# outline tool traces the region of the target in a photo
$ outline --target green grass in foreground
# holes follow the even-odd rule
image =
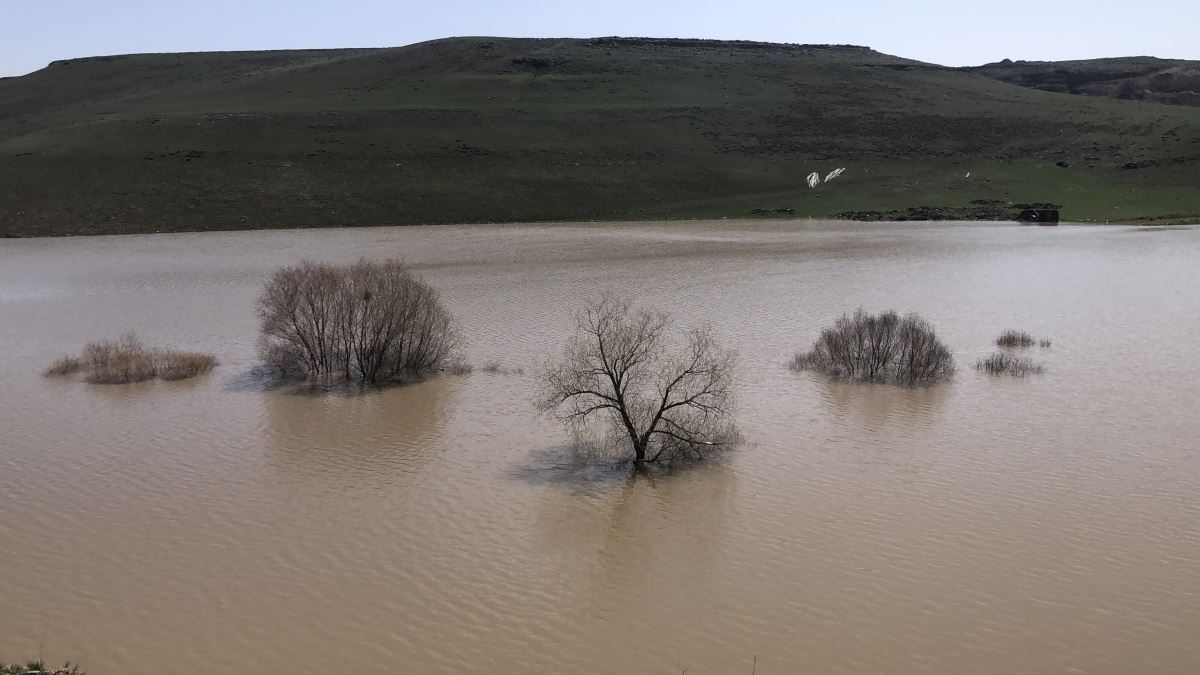
[[[1065,220],[1200,221],[1200,109],[1040,91],[966,72],[885,55],[864,48],[610,38],[589,40],[456,38],[391,49],[133,55],[61,62],[27,76],[0,80],[0,236],[468,222],[746,217],[753,209],[791,209],[794,217],[828,217],[851,211],[887,211],[921,207],[964,207],[974,200],[1057,203]],[[803,184],[807,173],[846,167],[845,175],[812,191]]]

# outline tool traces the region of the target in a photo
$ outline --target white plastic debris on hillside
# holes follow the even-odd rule
[[[809,188],[815,188],[821,181],[819,173],[815,172],[809,174],[806,181]]]
[[[823,181],[827,183],[843,174],[846,169],[844,168],[839,168],[826,175]]]

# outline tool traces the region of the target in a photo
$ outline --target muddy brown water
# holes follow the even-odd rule
[[[1200,229],[952,224],[728,223],[403,228],[225,233],[0,241],[0,659],[80,660],[89,673],[678,673],[769,673],[1191,673],[1200,671],[1200,291]],[[607,466],[574,467],[567,458],[567,434],[534,412],[532,371],[560,346],[579,299],[602,288],[631,293],[646,304],[671,309],[682,324],[706,320],[739,351],[739,420],[746,444],[726,457],[674,475],[642,480]],[[525,374],[474,373],[361,396],[305,396],[263,389],[254,376],[257,290],[274,267],[302,260],[351,261],[364,257],[403,256],[440,289],[468,335],[467,355],[477,367],[493,360]],[[833,318],[857,307],[921,312],[955,352],[960,371],[951,385],[918,390],[845,384],[786,370],[782,364]],[[60,354],[133,328],[149,343],[213,352],[222,366],[197,381],[108,387],[42,378],[39,369]],[[1052,348],[1029,350],[1048,370],[1024,380],[987,378],[969,367],[1010,326],[1053,339]]]

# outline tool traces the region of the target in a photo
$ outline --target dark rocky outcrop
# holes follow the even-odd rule
[[[922,206],[886,211],[848,211],[836,214],[837,218],[860,221],[1011,221],[1057,222],[1060,206],[1046,203],[1024,204],[1010,204],[1002,200],[986,199],[971,200],[969,207]],[[1053,219],[1041,220],[1041,212],[1054,213]],[[1028,212],[1033,214],[1032,220],[1027,217]]]
[[[1121,167],[1124,170],[1133,170],[1156,167],[1160,165],[1160,161],[1153,159],[1147,160],[1135,161],[1123,163]]]

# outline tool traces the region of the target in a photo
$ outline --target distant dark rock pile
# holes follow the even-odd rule
[[[920,206],[903,209],[884,211],[847,211],[836,214],[835,218],[862,221],[1021,221],[1024,213],[1030,210],[1034,215],[1033,221],[1040,221],[1039,212],[1051,210],[1056,212],[1062,206],[1046,203],[1028,203],[1010,204],[1002,200],[988,199],[971,200],[969,207]]]
[[[991,207],[949,207],[919,206],[900,210],[878,211],[848,211],[835,214],[837,218],[861,221],[935,221],[974,220],[1013,220],[1013,214],[1007,210]]]
[[[1160,161],[1153,159],[1138,161],[1124,163],[1121,168],[1125,170],[1134,170],[1146,168],[1156,167],[1160,165]]]
[[[796,211],[794,208],[754,208],[749,211],[749,215],[760,216],[783,215],[795,215]]]
[[[1057,223],[1060,219],[1060,212],[1055,209],[1025,209],[1018,214],[1017,219],[1020,222]]]
[[[535,56],[523,56],[512,59],[512,65],[529,69],[538,72],[543,72],[562,65],[566,64],[568,60],[561,58],[551,58]]]

